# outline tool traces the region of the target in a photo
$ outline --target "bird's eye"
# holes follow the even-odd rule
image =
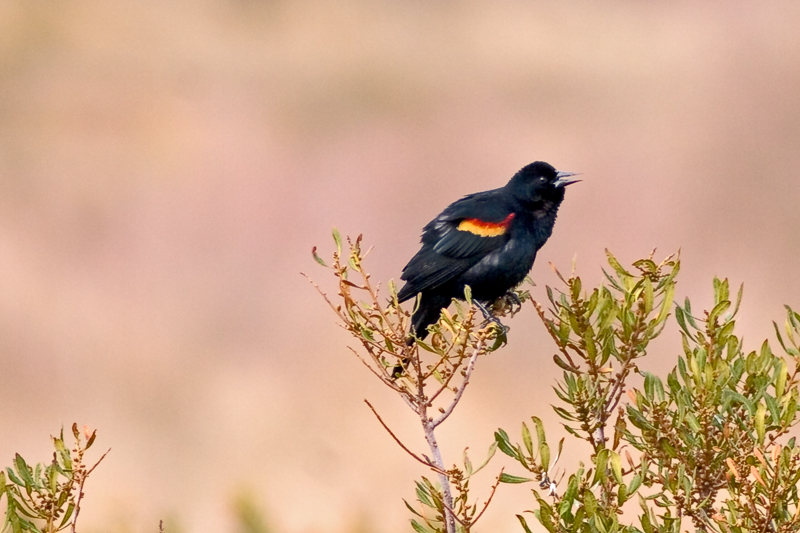
[[[543,176],[539,178],[539,182],[543,184],[547,182],[547,178]]]

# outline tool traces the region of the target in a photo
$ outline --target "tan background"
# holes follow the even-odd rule
[[[567,271],[574,256],[587,282],[598,282],[605,246],[629,263],[657,246],[660,257],[681,247],[684,264],[678,296],[693,295],[698,308],[709,302],[711,276],[720,275],[747,286],[740,326],[751,348],[771,334],[770,320],[782,320],[784,302],[800,308],[800,179],[800,5],[796,2],[443,2],[226,0],[29,2],[5,0],[0,6],[0,457],[8,465],[15,452],[45,461],[51,451],[46,437],[74,421],[99,428],[98,446],[114,449],[89,482],[81,523],[84,531],[155,532],[160,518],[174,531],[235,532],[234,502],[245,494],[279,532],[410,531],[401,498],[413,499],[413,479],[424,471],[398,450],[361,402],[368,396],[412,447],[420,451],[423,441],[400,401],[385,394],[344,347],[349,341],[299,272],[308,272],[331,290],[331,280],[310,258],[312,244],[329,254],[332,225],[375,246],[369,266],[378,281],[394,277],[418,247],[419,230],[446,205],[464,194],[500,186],[520,167],[538,158],[584,175],[585,182],[570,188],[553,236],[534,266],[537,299],[554,280],[548,261]],[[557,373],[543,329],[530,309],[511,321],[511,345],[481,363],[465,399],[440,436],[449,463],[468,445],[478,460],[498,425],[517,433],[520,421],[534,413],[548,418],[552,441],[561,435],[548,407]],[[534,506],[526,486],[502,487],[481,531],[520,531],[512,514]],[[671,326],[644,367],[668,369],[679,346]],[[475,481],[476,494],[485,496],[490,474]]]

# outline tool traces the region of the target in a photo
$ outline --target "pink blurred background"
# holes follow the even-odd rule
[[[313,244],[329,255],[332,226],[375,245],[368,265],[376,281],[395,278],[418,246],[420,228],[446,205],[464,194],[501,186],[518,168],[536,159],[585,175],[583,183],[570,188],[553,235],[534,265],[535,299],[557,282],[547,262],[568,271],[574,257],[586,283],[600,282],[605,246],[628,264],[656,247],[659,258],[681,248],[680,298],[691,294],[697,309],[709,303],[714,274],[746,285],[739,329],[752,349],[772,333],[771,320],[783,321],[783,303],[800,308],[800,31],[798,2],[476,2],[263,0],[7,2],[0,3],[0,387],[0,464],[9,465],[14,453],[45,462],[52,451],[47,436],[74,422],[98,428],[97,455],[109,446],[113,450],[89,480],[80,525],[81,531],[155,532],[162,518],[170,531],[237,532],[236,502],[247,497],[276,532],[409,532],[403,498],[414,500],[413,479],[426,473],[385,434],[361,400],[368,397],[410,446],[425,452],[413,416],[369,375],[345,347],[350,341],[300,271],[334,292],[332,278],[310,258]],[[511,320],[511,344],[480,363],[467,395],[440,435],[447,463],[455,462],[466,445],[477,462],[500,426],[514,433],[531,413],[547,418],[552,442],[563,435],[549,407],[558,372],[543,328],[530,309]],[[520,531],[513,514],[535,506],[526,486],[503,486],[479,530]],[[642,366],[659,371],[672,367],[679,348],[676,328],[670,326]],[[484,497],[502,458],[472,484],[476,496]]]

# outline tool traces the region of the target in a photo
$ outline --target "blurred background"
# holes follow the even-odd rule
[[[536,300],[557,280],[547,263],[569,272],[574,258],[586,284],[600,282],[606,246],[627,264],[657,248],[657,259],[681,249],[680,299],[691,294],[696,310],[709,303],[714,274],[746,286],[739,327],[751,349],[773,336],[771,320],[783,321],[783,303],[800,307],[800,32],[800,4],[793,2],[571,2],[507,1],[217,0],[36,2],[3,0],[0,14],[0,465],[10,464],[14,453],[45,462],[53,451],[47,437],[76,422],[99,429],[93,457],[113,449],[88,482],[79,529],[88,532],[156,532],[162,519],[168,532],[245,532],[242,516],[254,516],[276,533],[410,531],[402,498],[414,501],[413,480],[427,472],[398,448],[362,402],[367,397],[411,448],[424,452],[424,441],[405,405],[380,387],[345,347],[351,342],[300,271],[334,293],[333,279],[311,259],[311,246],[330,256],[332,226],[375,246],[367,263],[375,280],[395,279],[418,246],[420,229],[446,205],[465,194],[502,186],[517,169],[537,159],[583,175],[583,183],[570,187],[555,229],[533,268]],[[544,329],[530,308],[511,320],[510,345],[480,362],[466,396],[439,436],[448,464],[468,446],[477,462],[499,426],[514,434],[531,413],[546,418],[553,442],[562,434],[549,406],[558,375]],[[520,531],[514,514],[535,507],[527,486],[503,486],[478,529],[485,531]],[[660,372],[673,366],[679,347],[677,330],[670,325],[642,366]],[[475,496],[485,499],[500,459],[472,484]]]

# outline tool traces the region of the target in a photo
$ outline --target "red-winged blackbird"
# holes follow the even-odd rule
[[[532,267],[537,253],[551,235],[559,206],[564,198],[566,186],[579,180],[569,179],[574,173],[560,172],[546,162],[535,162],[524,167],[515,174],[505,187],[469,195],[455,202],[424,227],[419,251],[404,268],[400,278],[407,282],[398,293],[400,303],[421,294],[419,305],[412,317],[412,333],[424,340],[428,333],[427,327],[438,320],[442,309],[448,306],[453,298],[464,299],[465,286],[470,285],[473,301],[487,303],[494,301],[522,282]]]

